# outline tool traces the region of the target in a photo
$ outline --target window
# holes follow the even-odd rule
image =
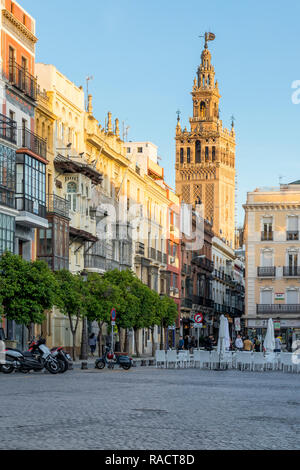
[[[188,146],[187,151],[187,162],[189,165],[190,161],[190,149]]]
[[[202,101],[200,105],[200,117],[201,119],[205,119],[206,107],[205,102]]]
[[[262,240],[264,241],[273,240],[273,233],[272,226],[273,220],[272,222],[272,217],[265,217],[264,219],[263,217],[262,226],[263,229],[262,234]]]
[[[13,15],[14,11],[14,4],[15,3],[11,2],[11,12]]]
[[[205,161],[208,161],[209,159],[209,147],[206,146],[205,149]]]
[[[33,213],[42,217],[46,217],[46,165],[43,163],[28,155],[18,154],[16,158],[17,184],[16,197],[17,209]]]
[[[298,217],[296,216],[288,216],[287,221],[287,240],[297,240],[299,239],[298,224]]]
[[[138,147],[138,153],[143,153],[143,147]]]
[[[273,291],[271,290],[262,290],[261,293],[261,304],[267,305],[271,305],[273,302]]]
[[[23,14],[23,24],[26,25],[26,16],[27,15]]]
[[[127,147],[127,153],[131,153],[131,148],[129,147]]]
[[[4,253],[6,251],[10,251],[12,254],[14,251],[14,244],[15,222],[15,218],[11,216],[4,214],[0,213],[0,255]]]
[[[184,149],[182,148],[180,148],[180,163],[183,164],[184,162]]]
[[[201,163],[201,143],[200,141],[196,141],[195,148],[195,162],[197,163]]]
[[[212,161],[215,161],[216,155],[215,146],[213,146],[212,149]]]
[[[77,184],[74,182],[69,182],[67,186],[67,198],[69,202],[69,206],[72,211],[76,211],[77,209]]]

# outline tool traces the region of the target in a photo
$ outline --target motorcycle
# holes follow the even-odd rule
[[[106,346],[105,350],[105,354],[100,358],[95,361],[95,368],[97,368],[101,370],[105,368],[106,366],[111,369],[114,369],[115,365],[118,365],[125,370],[129,370],[132,366],[132,358],[126,355],[122,354],[114,353],[110,348]]]
[[[31,370],[36,371],[40,371],[45,368],[52,374],[58,374],[60,367],[58,360],[52,356],[50,349],[45,344],[46,340],[41,338],[36,341],[34,340],[30,343],[29,350],[24,352],[17,349],[6,348],[5,353],[5,364],[1,364],[1,371],[5,374],[10,374],[15,370],[24,373],[29,373]]]
[[[54,358],[56,358],[59,363],[60,367],[59,373],[63,373],[70,369],[72,365],[72,359],[70,355],[64,351],[62,347],[56,347],[51,349],[51,353]]]

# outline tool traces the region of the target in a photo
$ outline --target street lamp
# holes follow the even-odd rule
[[[88,349],[87,330],[88,330],[87,325],[87,319],[85,315],[83,318],[82,330],[82,334],[81,349],[80,360],[84,360],[84,361],[88,360]],[[82,270],[81,275],[83,282],[87,282],[88,278],[87,272]]]

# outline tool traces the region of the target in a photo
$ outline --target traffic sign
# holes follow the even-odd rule
[[[115,322],[116,318],[116,310],[113,308],[111,311],[111,321],[114,322]]]
[[[195,323],[199,324],[202,323],[203,323],[203,314],[201,313],[197,313],[194,315],[194,319]]]

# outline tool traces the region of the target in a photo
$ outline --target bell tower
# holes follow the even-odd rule
[[[205,218],[213,223],[213,229],[216,235],[226,240],[234,248],[235,212],[235,134],[233,121],[230,131],[223,127],[219,115],[219,102],[221,97],[219,93],[218,83],[215,79],[215,71],[211,61],[211,54],[208,48],[208,41],[212,41],[216,37],[211,33],[205,33],[205,42],[204,49],[201,55],[201,63],[198,68],[191,93],[193,102],[193,117],[189,118],[190,126],[189,132],[186,127],[182,130],[179,112],[176,129],[176,190],[184,202],[193,205],[199,201],[203,202]]]

